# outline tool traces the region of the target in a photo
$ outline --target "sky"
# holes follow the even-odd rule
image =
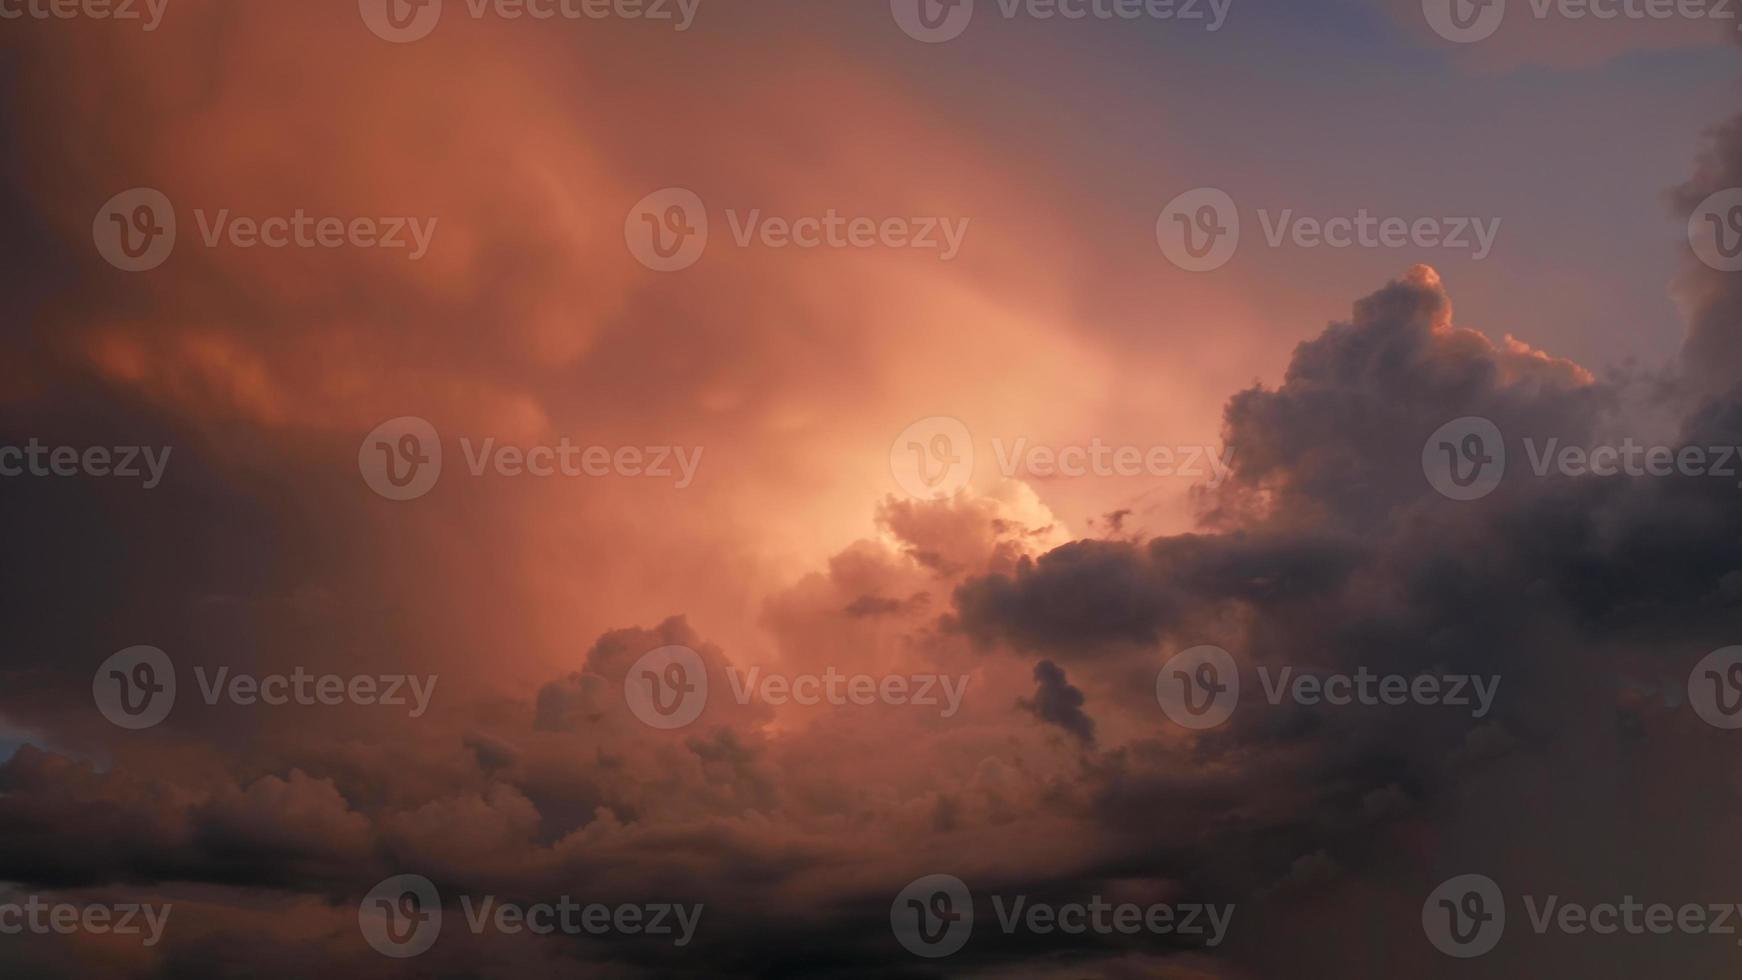
[[[1725,6],[1547,0],[853,0],[502,0],[0,1],[0,273],[8,308],[0,328],[0,967],[27,977],[868,977],[1175,978],[1723,975],[1741,956],[1710,908],[1737,913],[1734,728],[1742,727],[1742,535],[1730,466],[1742,439],[1742,117],[1737,117],[1737,19]]]

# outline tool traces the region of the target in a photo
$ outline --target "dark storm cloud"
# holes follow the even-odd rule
[[[1056,726],[1073,735],[1087,745],[1093,745],[1095,740],[1095,722],[1084,710],[1085,698],[1082,692],[1068,683],[1065,671],[1050,661],[1042,661],[1036,665],[1034,673],[1037,688],[1033,698],[1019,700],[1019,705],[1043,721]]]

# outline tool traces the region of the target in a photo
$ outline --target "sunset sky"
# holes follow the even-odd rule
[[[123,20],[98,0],[0,0],[0,276],[6,293],[0,407],[0,976],[26,978],[989,977],[1059,980],[1733,975],[1742,947],[1720,934],[1596,936],[1534,926],[1535,902],[1742,903],[1733,694],[1742,695],[1742,635],[1742,476],[1719,478],[1715,450],[1742,444],[1742,303],[1742,190],[1736,12],[1597,20],[1512,0],[1493,35],[1465,43],[1436,34],[1432,0],[1059,0],[1067,8],[1172,13],[1046,18],[1052,0],[528,0],[552,18],[511,17],[496,0],[130,0]],[[470,923],[477,900],[702,906],[692,942],[624,930],[538,935]],[[1163,931],[1064,934],[1002,923],[1009,900],[1233,908],[1225,941]],[[1491,705],[1266,703],[1283,672],[1496,681]],[[1508,912],[1497,949],[1449,955],[1428,926],[1442,884],[1467,874],[1498,881]],[[909,896],[935,875],[972,890],[973,935],[947,956],[893,927]],[[1221,650],[1243,685],[1232,718],[1193,729],[1164,690],[1198,647]],[[1541,446],[1701,448],[1704,472],[1578,473],[1540,450]],[[10,930],[7,907],[169,908],[154,942],[89,927]],[[444,921],[431,949],[387,954],[371,917],[384,893],[389,945],[406,875],[437,889]],[[224,685],[232,678],[338,678],[344,694],[275,706]],[[1226,260],[1199,270],[1168,238],[1216,227]],[[1339,219],[1409,232],[1340,249],[1316,240]],[[1501,435],[1505,475],[1471,490],[1458,467],[1492,459]],[[808,706],[782,694],[836,677],[849,693]],[[967,15],[965,30],[924,40],[919,18]],[[130,699],[174,675],[155,721]]]

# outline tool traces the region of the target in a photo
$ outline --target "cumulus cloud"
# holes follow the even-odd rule
[[[767,292],[731,289],[776,273],[752,255],[713,255],[688,290],[651,291],[616,239],[621,212],[704,132],[723,148],[712,193],[827,204],[796,153],[772,162],[732,127],[780,106],[780,128],[894,214],[920,183],[947,200],[1023,201],[994,155],[961,140],[916,97],[891,110],[885,77],[819,55],[807,90],[752,72],[676,120],[562,92],[614,92],[610,70],[639,55],[597,40],[505,40],[514,25],[473,25],[388,57],[345,12],[188,3],[183,33],[154,49],[89,31],[17,48],[36,103],[9,108],[71,162],[53,171],[7,156],[7,283],[33,315],[3,327],[19,354],[0,366],[4,435],[175,444],[187,470],[150,500],[94,484],[6,485],[6,577],[0,859],[10,884],[46,894],[174,902],[189,913],[159,951],[115,955],[114,976],[931,976],[888,936],[889,900],[914,877],[949,870],[982,895],[1234,902],[1240,910],[1225,948],[1079,935],[1046,948],[987,926],[949,968],[964,976],[1430,976],[1439,963],[1414,937],[1421,894],[1449,874],[1496,868],[1514,888],[1694,900],[1729,887],[1737,780],[1728,744],[1667,698],[1702,653],[1734,640],[1742,588],[1742,520],[1731,481],[1530,477],[1526,464],[1483,501],[1449,502],[1422,478],[1420,446],[1445,421],[1479,414],[1509,435],[1578,443],[1631,426],[1639,388],[1512,339],[1466,329],[1433,269],[1411,268],[1297,346],[1279,382],[1235,392],[1223,415],[1235,466],[1192,534],[1137,535],[1121,508],[1087,539],[1025,483],[1005,479],[941,502],[883,498],[886,438],[914,415],[890,390],[940,392],[994,415],[1013,391],[1048,406],[1101,396],[1103,364],[1042,314],[1051,261],[1001,255],[1033,276],[932,276],[888,257],[848,270],[826,255]],[[196,206],[440,209],[445,236],[425,266],[190,251],[161,277],[119,283],[81,268],[95,187],[147,181]],[[629,487],[488,486],[458,478],[415,507],[388,506],[357,484],[356,439],[383,416],[425,410],[442,429],[528,441],[580,430],[611,441],[695,440],[732,463],[691,499]],[[695,946],[454,934],[418,964],[388,964],[356,934],[356,904],[378,881],[405,872],[428,875],[448,895],[705,903]],[[1167,655],[1203,643],[1225,647],[1245,671],[1498,675],[1505,686],[1488,717],[1424,706],[1328,712],[1249,691],[1227,726],[1195,734],[1168,725],[1154,691]],[[1647,396],[1696,445],[1742,442],[1735,282],[1691,265],[1681,284],[1691,326],[1683,371]],[[355,708],[245,712],[199,699],[196,668],[275,671],[296,664],[343,672],[432,671],[444,678],[429,714],[412,721]],[[173,653],[186,692],[168,723],[144,734],[116,730],[91,709],[90,673],[107,653],[148,639]],[[788,678],[824,672],[959,682],[961,704],[780,705],[740,691],[751,671]],[[711,681],[707,708],[685,729],[650,729],[623,701],[632,663],[671,644],[695,650]],[[1556,966],[1586,976],[1717,975],[1727,949],[1569,949]],[[88,949],[5,944],[0,963],[23,976],[88,976]],[[1676,204],[1742,180],[1742,139],[1728,126]],[[950,181],[907,182],[886,145],[927,146]],[[1535,953],[1513,949],[1490,961],[1493,976],[1540,975]],[[787,54],[776,33],[737,52],[728,69]],[[318,80],[282,60],[307,49],[331,53]],[[879,128],[828,124],[844,99]],[[114,106],[124,91],[162,130]]]

